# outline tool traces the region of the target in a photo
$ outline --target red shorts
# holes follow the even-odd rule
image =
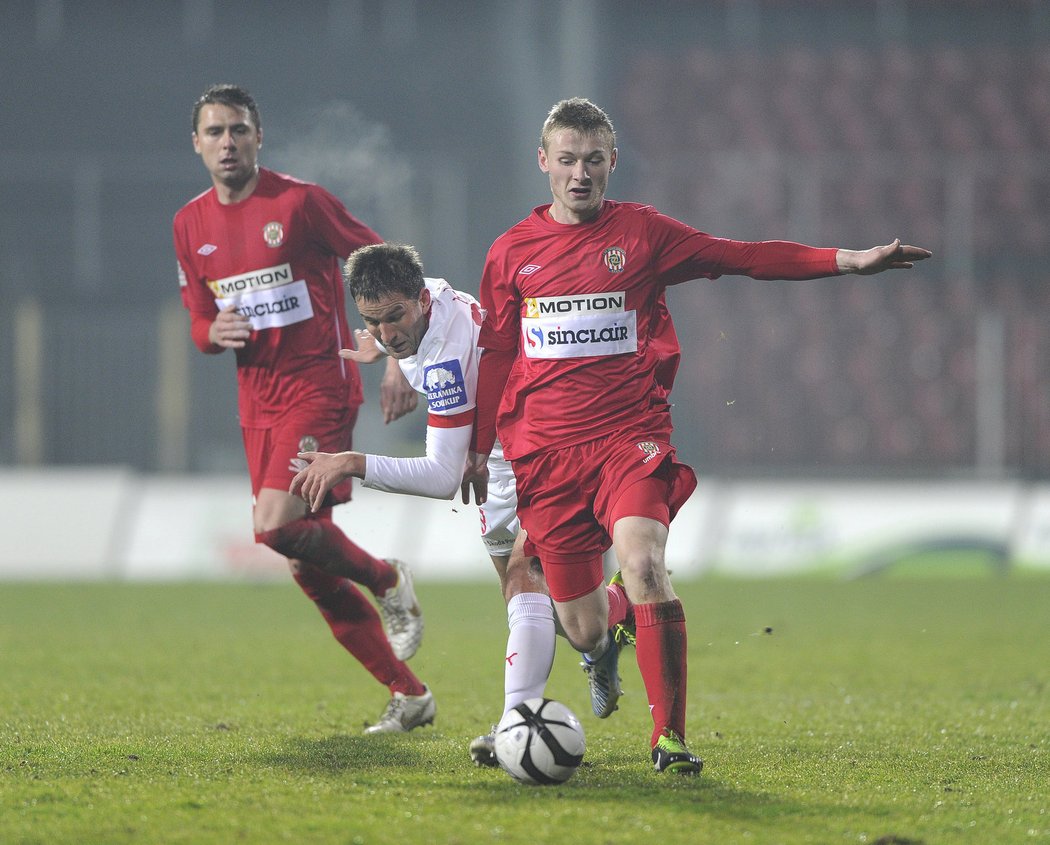
[[[296,456],[299,451],[342,452],[352,447],[352,432],[358,409],[311,409],[307,412],[291,411],[271,428],[241,428],[252,488],[253,496],[257,496],[263,487],[287,491],[293,478],[306,464]],[[325,499],[325,507],[349,501],[351,497],[352,483],[349,479],[334,488]]]
[[[518,515],[528,535],[527,552],[540,558],[552,597],[564,602],[592,591],[602,584],[601,556],[611,545],[612,526],[624,516],[643,516],[668,524],[696,488],[696,477],[691,468],[675,459],[675,448],[665,441],[625,439],[622,433],[513,461],[518,493]]]

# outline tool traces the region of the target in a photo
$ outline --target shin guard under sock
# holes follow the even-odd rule
[[[624,623],[633,608],[628,599],[624,588],[617,584],[608,584],[606,589],[609,607],[608,628],[612,628],[618,624]]]
[[[522,593],[512,597],[507,604],[509,631],[505,664],[505,713],[518,704],[531,698],[542,697],[553,662],[555,647],[554,611],[549,597],[540,593]]]
[[[634,606],[636,625],[636,657],[647,695],[654,723],[651,745],[655,745],[661,733],[668,727],[684,739],[687,684],[687,641],[684,611],[680,601],[676,599],[672,601]]]
[[[397,571],[389,564],[372,556],[352,542],[329,517],[304,517],[268,531],[256,534],[256,541],[265,544],[287,558],[298,560],[336,576],[347,578],[366,587],[375,595],[382,595],[397,582]]]
[[[305,565],[292,574],[302,591],[313,601],[329,626],[336,640],[380,682],[389,688],[391,692],[401,692],[407,695],[422,695],[425,687],[404,663],[396,658],[387,639],[377,612],[361,591],[350,581]]]

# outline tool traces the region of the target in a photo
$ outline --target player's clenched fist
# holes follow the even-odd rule
[[[237,312],[235,304],[231,304],[218,313],[209,330],[209,339],[211,343],[220,347],[237,349],[244,348],[251,333],[251,325],[250,320]]]

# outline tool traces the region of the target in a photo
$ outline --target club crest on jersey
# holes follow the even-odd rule
[[[646,455],[642,462],[647,463],[660,455],[661,451],[659,444],[651,441],[643,441],[636,443],[637,447]]]
[[[266,224],[263,228],[263,238],[268,247],[275,248],[281,246],[284,241],[284,232],[283,225],[277,221],[273,221]]]
[[[318,451],[319,447],[319,443],[316,437],[309,435],[304,435],[300,440],[298,446],[298,452]],[[295,456],[290,459],[289,470],[293,472],[298,472],[304,470],[309,466],[309,462],[302,458]]]
[[[626,258],[626,253],[624,249],[618,246],[614,246],[605,249],[603,253],[603,262],[610,272],[617,273],[623,272],[625,268]]]

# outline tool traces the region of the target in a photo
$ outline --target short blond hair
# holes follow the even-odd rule
[[[546,152],[551,138],[556,132],[564,130],[573,130],[585,135],[592,135],[598,138],[612,150],[616,144],[616,134],[612,123],[605,111],[585,98],[574,97],[560,101],[552,107],[543,125],[540,142],[542,147]]]

